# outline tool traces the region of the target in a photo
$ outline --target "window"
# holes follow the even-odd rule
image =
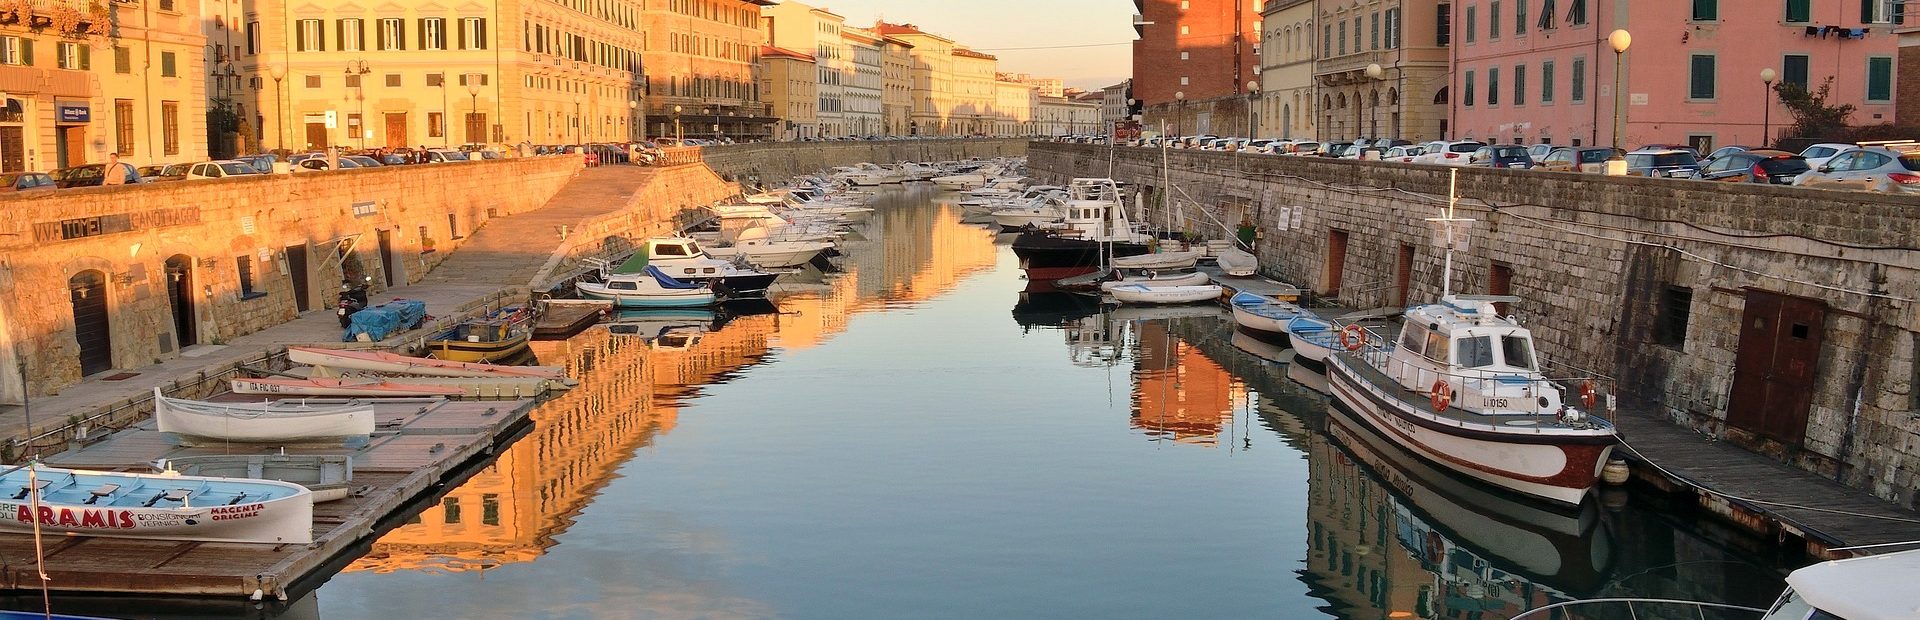
[[[1558,27],[1556,21],[1557,15],[1555,5],[1555,0],[1545,0],[1539,18],[1538,28],[1541,30],[1552,30]]]
[[[1487,105],[1498,105],[1499,101],[1499,67],[1490,67],[1487,71],[1487,77],[1488,85],[1486,101]]]
[[[1809,59],[1808,55],[1791,54],[1783,56],[1781,82],[1795,84],[1803,90],[1809,88]]]
[[[489,493],[482,496],[482,524],[490,526],[498,526],[500,523],[500,503],[498,494]]]
[[[1449,339],[1445,335],[1438,332],[1428,332],[1424,355],[1431,360],[1446,363],[1449,359],[1451,344]]]
[[[1581,103],[1585,101],[1586,89],[1586,58],[1574,58],[1571,63],[1570,100],[1576,103]]]
[[[1186,35],[1190,34],[1190,27],[1184,25],[1180,27],[1180,35]]]
[[[162,126],[164,155],[178,155],[180,151],[179,130],[179,103],[175,101],[162,101]]]
[[[1550,61],[1543,61],[1541,67],[1541,92],[1540,103],[1545,104],[1552,104],[1554,96],[1554,76],[1555,62]],[[1546,142],[1543,138],[1542,143]]]
[[[310,89],[321,88],[322,84],[322,77],[316,74],[305,75],[304,78],[305,87]]]
[[[236,256],[236,267],[241,295],[241,299],[249,299],[262,296],[265,294],[256,290],[250,256]]]
[[[133,155],[134,133],[134,105],[132,100],[126,99],[116,99],[114,103],[115,119],[115,152],[128,156]]]
[[[1530,339],[1524,336],[1505,335],[1501,336],[1502,355],[1503,363],[1508,366],[1523,369],[1533,369],[1534,365],[1531,349]]]
[[[444,124],[443,113],[439,112],[427,112],[428,130],[428,137],[442,137],[444,134]]]
[[[295,50],[304,52],[325,50],[321,20],[317,19],[303,19],[296,22],[296,35]]]
[[[1190,59],[1189,51],[1180,51],[1180,60],[1185,61]]]
[[[487,50],[487,28],[485,18],[470,18],[461,18],[460,48],[467,50]]]
[[[344,86],[348,88],[357,88],[361,87],[361,75],[349,73],[345,75]]]
[[[1338,28],[1337,38],[1338,44],[1337,46],[1338,54],[1343,55],[1347,54],[1348,47],[1347,44],[1347,30],[1343,21]]]
[[[1690,76],[1689,99],[1702,100],[1714,99],[1716,95],[1715,69],[1716,61],[1715,56],[1707,54],[1696,54],[1691,56],[1690,69]]]
[[[1445,47],[1450,46],[1451,36],[1451,22],[1450,3],[1440,3],[1438,7],[1438,14],[1436,22],[1435,40],[1436,46]]]
[[[1328,57],[1333,55],[1333,49],[1332,45],[1334,40],[1332,26],[1326,24],[1323,28],[1323,36],[1322,40],[1323,46],[1323,50],[1322,55]]]
[[[1458,347],[1455,351],[1455,360],[1458,365],[1468,368],[1479,368],[1494,364],[1491,336],[1482,336],[1472,336],[1461,338],[1457,341]]]
[[[364,51],[364,31],[363,20],[355,18],[338,20],[336,37],[341,51]]]
[[[0,37],[0,64],[17,65],[32,65],[32,40],[14,36]]]
[[[1513,96],[1512,105],[1523,105],[1526,85],[1526,65],[1517,65],[1514,67],[1513,84]]]
[[[1696,21],[1716,21],[1718,18],[1718,0],[1692,0],[1691,20]]]
[[[444,74],[437,73],[433,74],[428,74],[426,77],[426,85],[430,87],[440,87],[444,85]]]
[[[1810,22],[1811,6],[1811,0],[1786,0],[1785,13],[1785,21],[1792,23],[1801,23]]]
[[[385,86],[390,87],[401,87],[403,82],[401,74],[385,74]]]
[[[177,69],[176,56],[175,52],[166,51],[161,53],[160,57],[161,61],[161,75],[164,77],[177,77]]]
[[[1502,13],[1500,0],[1492,0],[1489,5],[1489,39],[1498,39],[1502,31],[1501,15]]]
[[[90,46],[71,42],[59,42],[58,47],[58,56],[57,63],[59,68],[74,70],[90,70]]]
[[[422,18],[419,23],[421,50],[446,50],[445,18]]]
[[[1381,43],[1381,27],[1380,14],[1375,12],[1369,16],[1370,42],[1370,49],[1376,50],[1380,49]]]
[[[1527,31],[1527,2],[1531,0],[1521,0],[1515,3],[1515,35],[1524,35]]]
[[[114,71],[118,74],[131,74],[131,61],[130,48],[123,46],[113,46],[114,60]]]
[[[1190,83],[1188,76],[1182,76],[1180,79],[1180,84],[1183,86],[1188,86]]]
[[[1468,6],[1465,10],[1464,38],[1465,42],[1470,44],[1475,42],[1477,37],[1477,6]]]
[[[402,50],[406,49],[403,20],[396,18],[384,18],[379,21],[379,50]]]
[[[449,524],[457,524],[461,522],[461,509],[458,497],[445,497],[442,502],[443,516],[444,523]]]
[[[1654,337],[1657,344],[1679,350],[1684,345],[1692,300],[1691,288],[1672,286],[1667,286],[1662,290],[1656,311],[1656,323],[1654,327]]]
[[[1400,47],[1401,37],[1401,30],[1400,9],[1394,8],[1386,10],[1386,18],[1385,47],[1388,49],[1394,49]]]
[[[1475,72],[1472,70],[1467,70],[1464,75],[1463,102],[1463,106],[1470,107],[1474,106],[1476,88],[1475,85]]]
[[[260,30],[258,21],[250,21],[245,26],[246,53],[249,55],[257,54],[260,46]]]
[[[1902,21],[1899,14],[1901,0],[1861,0],[1861,22],[1866,24],[1889,23],[1898,23]]]
[[[1892,100],[1891,86],[1894,63],[1892,57],[1868,57],[1867,84],[1866,100],[1870,102],[1888,102]]]

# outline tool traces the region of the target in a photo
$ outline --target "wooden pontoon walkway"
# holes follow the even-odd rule
[[[352,454],[354,469],[353,489],[364,491],[342,500],[315,504],[314,542],[305,546],[165,541],[66,535],[53,530],[42,535],[50,588],[64,592],[108,592],[117,594],[287,598],[294,583],[314,581],[315,573],[397,521],[391,518],[414,500],[491,454],[526,424],[534,401],[450,401],[434,398],[374,400],[378,429],[369,444],[356,450],[343,447],[288,447],[288,454]],[[228,447],[180,448],[147,422],[96,442],[49,457],[50,466],[149,472],[152,460],[193,455],[277,453],[280,449],[238,444]],[[31,535],[0,533],[0,589],[30,590],[39,589]]]

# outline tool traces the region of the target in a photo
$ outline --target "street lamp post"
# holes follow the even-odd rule
[[[1766,92],[1763,93],[1763,132],[1760,147],[1765,148],[1771,148],[1770,112],[1773,90],[1772,85],[1778,77],[1775,70],[1769,67],[1762,70],[1760,74]]]
[[[676,139],[675,146],[681,146],[684,140],[683,136],[681,120],[680,116],[683,111],[683,106],[675,105],[673,109],[674,115],[675,139]]]
[[[1249,80],[1246,84],[1246,89],[1248,94],[1247,115],[1247,132],[1246,137],[1250,140],[1257,138],[1256,115],[1255,111],[1259,94],[1259,83],[1254,80]]]
[[[584,98],[577,94],[572,97],[576,107],[575,114],[573,120],[575,144],[581,143],[581,138],[582,124],[580,116],[581,105]]]
[[[1622,57],[1631,45],[1631,34],[1622,28],[1612,31],[1608,38],[1610,46],[1616,53],[1614,96],[1614,131],[1613,140],[1615,148],[1624,148],[1625,141],[1624,128],[1625,117],[1623,105],[1624,95],[1623,88]]]
[[[1174,94],[1178,106],[1178,110],[1176,116],[1176,134],[1184,135],[1184,115],[1185,95],[1184,91],[1178,91]]]
[[[268,72],[275,84],[275,107],[277,124],[276,145],[279,150],[290,152],[286,144],[286,119],[288,112],[283,106],[281,84],[287,73],[285,65],[275,63],[269,65]]]
[[[467,74],[467,90],[470,95],[470,111],[466,121],[467,143],[475,143],[474,136],[478,114],[477,101],[477,95],[480,91],[479,80],[479,74]]]
[[[629,100],[630,113],[627,123],[629,140],[637,140],[640,127],[637,110],[639,103],[637,100]]]
[[[1369,120],[1368,133],[1375,134],[1371,136],[1376,140],[1380,138],[1378,126],[1378,107],[1377,100],[1369,99]],[[1379,81],[1383,79],[1384,71],[1383,67],[1376,63],[1370,63],[1364,68],[1364,73],[1370,80]],[[1356,91],[1356,100],[1360,99]]]

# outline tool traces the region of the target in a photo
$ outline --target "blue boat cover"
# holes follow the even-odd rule
[[[681,281],[673,278],[664,273],[654,266],[650,265],[645,267],[645,273],[653,277],[662,288],[670,290],[688,290],[701,288],[702,284]]]
[[[419,324],[425,318],[425,302],[412,300],[395,300],[384,304],[364,309],[350,316],[351,322],[341,338],[343,342],[356,341],[361,334],[365,334],[371,341],[381,341],[389,336],[409,329]]]

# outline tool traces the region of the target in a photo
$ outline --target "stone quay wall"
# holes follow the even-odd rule
[[[637,249],[638,242],[649,237],[670,235],[704,221],[712,215],[702,207],[719,203],[740,194],[739,185],[723,180],[705,165],[691,164],[657,168],[652,179],[627,199],[625,207],[581,223],[577,229],[570,231],[548,262],[528,285],[537,291],[567,282],[588,268],[583,262],[589,258],[609,260],[627,255]]]
[[[702,147],[702,159],[721,177],[730,181],[772,183],[795,176],[822,172],[838,166],[846,166],[865,162],[882,163],[949,161],[977,158],[1016,157],[1025,155],[1028,143],[1025,138],[956,139],[755,143]]]
[[[1920,346],[1920,211],[1913,198],[1771,186],[1474,168],[1457,171],[1458,217],[1474,219],[1468,250],[1454,254],[1452,290],[1463,294],[1508,293],[1523,299],[1509,310],[1534,330],[1542,358],[1616,377],[1622,400],[1660,412],[1674,421],[1911,507],[1920,502],[1920,416],[1916,416],[1916,348]],[[1178,216],[1156,208],[1156,219],[1215,238],[1230,236],[1243,220],[1256,225],[1262,271],[1354,307],[1395,306],[1432,300],[1440,293],[1441,259],[1429,223],[1447,202],[1451,170],[1443,167],[1173,150],[1166,167]],[[1029,167],[1042,177],[1110,176],[1138,185],[1144,205],[1157,205],[1164,192],[1161,152],[1156,150],[1045,143],[1032,146]],[[1758,346],[1742,355],[1743,328],[1768,329],[1762,304],[1776,295],[1825,308],[1817,325],[1795,325],[1777,351]],[[1805,420],[1794,419],[1793,385],[1779,386],[1729,415],[1737,371],[1774,379],[1812,364]],[[1790,358],[1788,339],[1811,335],[1818,353],[1813,359]]]
[[[297,314],[296,283],[303,280],[307,309],[330,308],[339,283],[347,276],[372,275],[376,289],[417,281],[488,219],[542,207],[582,166],[580,157],[551,157],[292,174],[0,195],[0,209],[12,214],[0,226],[0,366],[12,370],[25,361],[25,384],[14,371],[0,372],[0,402],[18,402],[29,385],[35,395],[57,392],[83,378],[75,306],[86,302],[74,287],[92,276],[105,280],[107,338],[113,368],[140,367],[178,354],[183,342],[217,343],[293,319]],[[173,310],[183,296],[191,334],[183,337]]]

